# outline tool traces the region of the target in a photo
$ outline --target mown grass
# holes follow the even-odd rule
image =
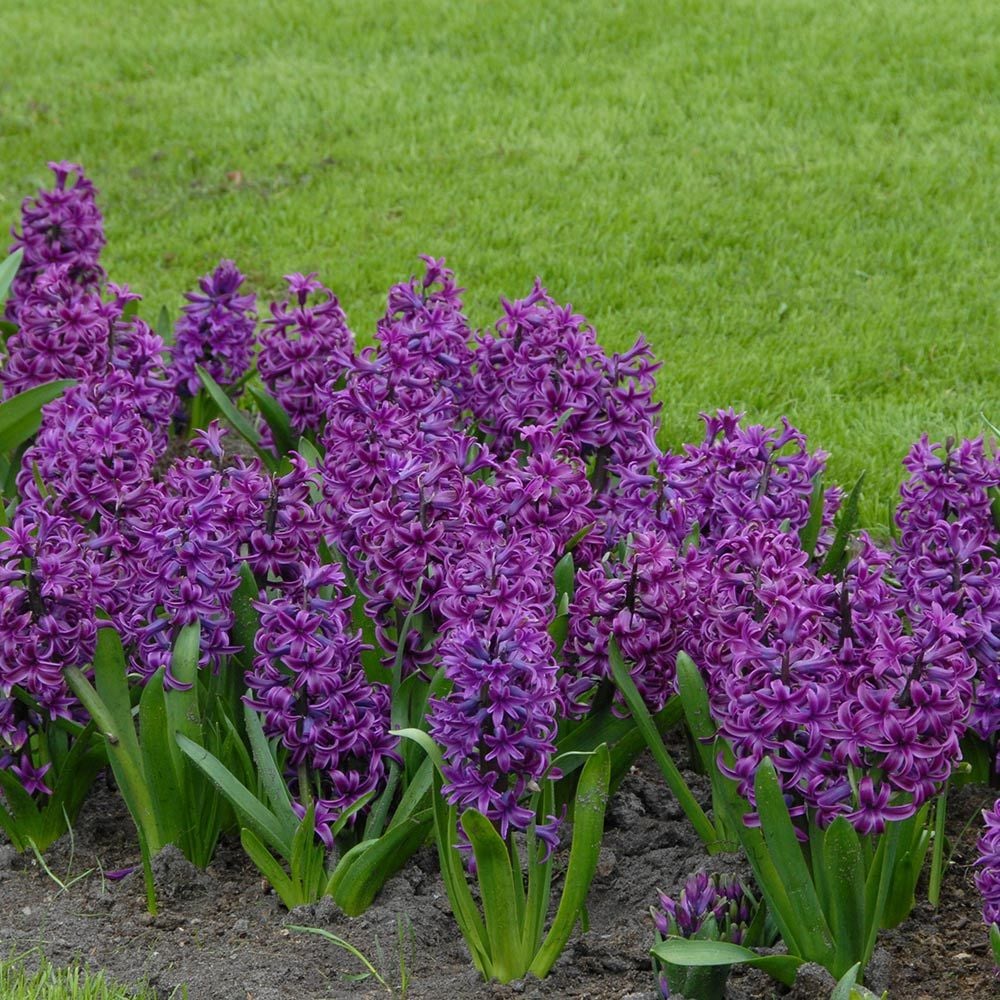
[[[0,26],[5,66],[0,93],[0,221],[14,220],[21,197],[45,180],[44,160],[62,157],[82,160],[101,189],[109,238],[106,260],[113,276],[145,293],[152,317],[224,254],[235,258],[265,295],[276,291],[286,271],[316,269],[338,291],[359,334],[369,334],[390,283],[414,271],[419,251],[446,256],[468,289],[468,312],[478,326],[494,321],[498,295],[519,296],[539,273],[554,294],[590,316],[608,348],[620,348],[643,330],[665,362],[660,382],[670,443],[698,435],[697,411],[731,404],[766,422],[786,414],[832,455],[832,474],[846,482],[868,468],[867,517],[884,521],[908,444],[924,430],[936,438],[983,433],[981,413],[1000,418],[1000,373],[996,343],[996,188],[1000,122],[1000,7],[992,0],[769,0],[567,0],[345,3],[328,0],[224,0],[172,10],[150,0],[66,0],[56,11],[29,0],[7,0]]]
[[[42,956],[37,959],[35,971],[27,972],[23,963],[27,956],[22,955],[0,962],[0,996],[5,1000],[156,1000],[157,994],[153,991],[142,988],[130,989],[110,983],[102,973],[93,973],[80,968],[57,969]],[[177,993],[176,1000],[184,1000],[181,993]]]

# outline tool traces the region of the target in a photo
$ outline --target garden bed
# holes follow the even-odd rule
[[[347,940],[369,958],[398,993],[401,925],[410,998],[539,997],[652,999],[656,994],[648,954],[653,938],[648,911],[657,887],[677,891],[687,875],[708,863],[707,856],[652,763],[643,758],[611,801],[601,859],[588,904],[590,930],[575,936],[546,981],[486,986],[475,972],[450,912],[433,847],[422,848],[361,917],[348,919],[329,900],[287,913],[234,842],[226,842],[207,871],[195,869],[170,847],[155,862],[161,905],[158,917],[148,915],[140,872],[113,882],[104,873],[139,863],[132,826],[119,797],[102,783],[96,787],[72,836],[63,837],[44,857],[50,871],[68,887],[63,892],[35,859],[0,846],[0,949],[20,953],[36,947],[56,964],[83,961],[128,982],[148,981],[166,999],[186,985],[188,1000],[311,1000],[389,996],[373,979],[355,983],[347,977],[364,971],[360,963],[325,940],[288,930],[294,924],[325,928]],[[891,1000],[978,1000],[999,994],[970,872],[978,823],[966,824],[988,800],[988,790],[971,786],[954,795],[950,820],[956,848],[937,912],[921,902],[901,927],[882,936],[885,954],[875,956],[874,979],[888,978]],[[736,971],[730,981],[730,1000],[762,1000],[784,994],[804,1000],[817,1000],[826,981],[806,971],[790,995],[762,973]],[[686,774],[706,806],[702,778]]]

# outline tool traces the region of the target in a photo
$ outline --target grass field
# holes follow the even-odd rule
[[[468,289],[468,313],[477,326],[494,322],[498,295],[520,296],[539,273],[553,294],[588,314],[608,348],[620,348],[643,330],[666,363],[660,380],[670,443],[698,435],[697,411],[731,404],[766,422],[785,413],[832,455],[833,474],[846,481],[869,469],[866,514],[884,522],[908,443],[924,430],[936,438],[983,433],[982,413],[1000,423],[1000,351],[997,347],[997,196],[1000,141],[1000,8],[994,0],[769,0],[645,0],[641,2],[341,2],[333,0],[220,0],[171,12],[150,0],[67,0],[56,9],[30,0],[7,0],[0,23],[0,223],[15,222],[21,197],[46,180],[46,159],[79,158],[100,188],[109,239],[106,260],[113,277],[143,291],[153,317],[223,255],[234,257],[264,295],[289,271],[316,269],[338,292],[359,335],[368,336],[390,283],[414,271],[417,252],[445,255]]]

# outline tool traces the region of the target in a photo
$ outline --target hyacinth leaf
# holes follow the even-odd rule
[[[430,828],[430,815],[419,814],[411,817],[388,831],[377,840],[364,842],[345,854],[338,864],[326,890],[348,916],[358,916],[367,909],[386,880],[403,866],[413,853],[424,841]]]
[[[830,1000],[851,1000],[854,989],[857,984],[857,980],[861,970],[860,962],[856,962],[842,975],[830,996]]]
[[[598,862],[604,829],[604,820],[609,793],[610,771],[610,756],[606,744],[601,744],[585,764],[580,776],[574,807],[573,833],[563,891],[555,918],[541,947],[531,963],[530,971],[540,979],[546,976],[563,950],[583,909]]]
[[[548,781],[543,784],[535,822],[532,826],[527,841],[527,858],[528,888],[526,900],[524,927],[522,937],[522,953],[530,957],[536,955],[540,946],[551,895],[552,872],[553,866],[550,858],[546,858],[546,845],[535,833],[535,824],[546,821],[555,814],[555,803],[553,782]]]
[[[93,686],[78,667],[65,667],[64,676],[71,689],[87,710],[104,736],[109,760],[121,794],[149,851],[155,854],[165,844],[159,828],[150,788],[144,770],[137,736],[133,720],[124,653],[119,635],[113,627],[99,627],[93,666],[95,681]]]
[[[15,277],[20,266],[23,255],[23,249],[18,249],[3,260],[0,264],[0,304],[6,302],[10,287]]]
[[[1000,488],[996,487],[990,487],[987,492],[990,502],[990,506],[993,523],[997,531],[1000,531]]]
[[[283,819],[284,837],[289,843],[294,833],[296,822],[292,808],[291,796],[286,783],[276,763],[272,749],[265,735],[257,712],[249,706],[244,705],[244,715],[247,734],[250,744],[257,775],[271,808],[280,823]]]
[[[833,574],[839,577],[847,563],[847,545],[851,534],[858,525],[862,486],[867,473],[862,472],[851,491],[838,518],[837,529],[834,540],[819,569],[819,575]]]
[[[556,564],[554,572],[554,580],[557,598],[566,595],[570,601],[573,597],[575,582],[575,566],[572,552],[567,552]]]
[[[262,447],[260,434],[243,413],[234,405],[225,391],[201,365],[195,365],[196,371],[208,395],[218,408],[221,414],[233,428],[254,450],[261,459],[266,468],[273,472],[278,469],[278,460],[273,453]]]
[[[822,473],[817,473],[812,482],[812,492],[810,497],[809,518],[806,524],[799,532],[800,543],[803,550],[810,559],[813,557],[822,526],[825,495]]]
[[[757,768],[754,786],[758,812],[767,849],[787,894],[792,910],[785,914],[786,922],[798,924],[799,953],[808,959],[830,968],[835,958],[834,942],[793,825],[773,763],[768,757]]]
[[[654,957],[665,963],[683,967],[749,965],[760,969],[783,984],[790,986],[794,983],[798,969],[806,960],[795,955],[773,955],[761,956],[748,948],[728,942],[670,937],[654,946],[652,952]]]
[[[296,906],[316,901],[309,899],[302,899],[293,881],[263,843],[251,829],[245,827],[241,829],[241,845],[251,860],[275,891],[287,909],[291,910]]]
[[[622,694],[630,711],[666,781],[709,853],[715,853],[719,849],[717,833],[688,787],[675,763],[670,756],[621,655],[616,642],[612,639],[609,643],[609,654],[612,673],[615,682]]]
[[[714,746],[716,735],[716,725],[712,717],[706,688],[698,668],[690,657],[683,651],[677,654],[676,665],[677,686],[687,725],[702,763],[704,774],[712,774],[715,768]]]
[[[474,853],[493,976],[501,982],[508,982],[524,974],[524,963],[520,952],[521,922],[518,918],[511,863],[506,845],[490,821],[475,809],[469,809],[462,814],[461,823]]]
[[[392,829],[408,819],[417,811],[430,791],[432,785],[433,771],[433,764],[430,758],[425,757],[407,786],[388,825],[388,831]]]
[[[0,769],[0,785],[6,800],[6,807],[0,815],[0,824],[8,834],[17,851],[23,851],[34,841],[41,818],[37,803],[23,787],[15,775],[8,771]]]
[[[251,384],[247,390],[258,406],[260,413],[269,427],[277,451],[280,456],[285,456],[295,449],[295,440],[288,414],[277,400],[261,387]]]
[[[862,956],[865,942],[865,875],[861,844],[857,833],[846,817],[840,816],[825,830],[823,838],[823,870],[829,894],[828,917],[836,948],[836,952],[832,970],[834,975],[841,974]]]
[[[240,652],[236,655],[246,669],[251,669],[254,652],[254,641],[260,626],[260,616],[252,604],[260,598],[260,588],[248,564],[243,560],[239,569],[240,580],[237,588],[233,595],[231,604],[234,620],[231,635],[233,644],[241,647]]]
[[[25,390],[0,404],[0,452],[9,453],[23,444],[36,434],[41,424],[43,406],[59,397],[67,388],[76,384],[74,380],[56,380]]]
[[[284,857],[290,857],[292,848],[291,840],[286,834],[286,830],[277,816],[261,802],[211,753],[179,732],[175,738],[181,750],[213,783],[228,800],[244,823],[266,843]]]
[[[990,926],[989,935],[990,944],[995,964],[1000,967],[1000,925],[994,923]]]
[[[902,824],[889,822],[879,840],[872,863],[869,868],[865,886],[865,925],[868,933],[861,964],[866,965],[874,950],[877,933],[881,928],[891,888],[893,871],[896,865]]]
[[[143,771],[147,781],[155,792],[153,800],[164,841],[177,844],[181,830],[190,820],[184,795],[180,756],[173,738],[164,689],[164,668],[160,668],[146,683],[139,702],[139,717]]]
[[[899,856],[892,873],[890,889],[881,921],[880,929],[891,929],[903,921],[914,908],[916,887],[932,842],[931,831],[927,828],[928,802],[912,817],[900,823]],[[936,864],[932,866],[929,880],[928,897],[932,905],[936,905],[942,871]],[[943,849],[945,807],[947,795],[947,785],[935,803],[935,808],[940,819]],[[942,849],[940,857],[941,866],[944,860]]]

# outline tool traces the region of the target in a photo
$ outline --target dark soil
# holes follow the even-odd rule
[[[626,779],[610,805],[604,847],[588,905],[590,930],[575,937],[547,980],[500,985],[480,982],[449,910],[433,850],[425,847],[387,884],[373,906],[360,918],[346,919],[329,900],[287,913],[235,844],[225,843],[206,872],[195,869],[170,847],[155,860],[161,911],[155,919],[147,914],[141,872],[115,883],[102,873],[138,863],[133,827],[117,796],[106,788],[96,788],[73,834],[54,845],[45,858],[51,877],[35,859],[0,845],[0,954],[38,948],[56,965],[81,961],[104,969],[121,982],[149,982],[164,999],[186,984],[188,1000],[309,1000],[389,996],[377,982],[349,979],[363,970],[359,962],[319,936],[289,931],[289,924],[322,927],[349,941],[370,959],[399,994],[401,954],[409,976],[408,996],[427,1000],[481,998],[574,998],[652,1000],[657,996],[648,956],[653,934],[648,912],[658,886],[672,892],[708,860],[653,766],[643,762]],[[980,1000],[999,995],[971,873],[978,822],[959,836],[966,822],[985,803],[984,789],[967,789],[954,796],[951,809],[957,846],[937,913],[921,903],[906,924],[888,934],[869,980],[881,990],[888,980],[893,1000]],[[757,972],[733,973],[729,993],[731,1000],[820,1000],[833,985],[822,970],[806,968],[790,993]],[[696,790],[705,790],[699,778],[690,777]]]

